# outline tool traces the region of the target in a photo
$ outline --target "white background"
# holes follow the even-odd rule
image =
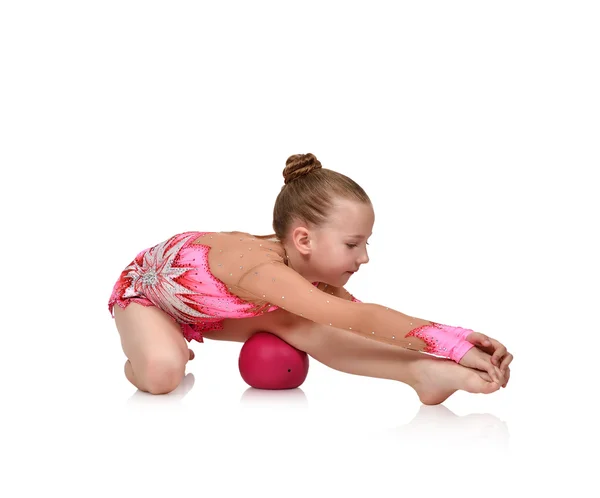
[[[596,2],[517,1],[391,2],[167,2],[122,0],[97,2],[3,2],[0,8],[0,153],[2,198],[1,461],[0,495],[10,497],[57,494],[64,496],[278,496],[498,496],[555,491],[586,497],[595,494],[598,376],[598,179],[600,123],[599,18]],[[272,205],[283,183],[282,171],[289,154],[314,152],[324,166],[349,175],[365,188],[377,210],[369,263],[347,286],[361,300],[384,304],[414,316],[479,330],[501,340],[515,356],[509,387],[489,396],[457,393],[439,407],[422,407],[413,390],[402,383],[343,374],[311,360],[307,381],[296,391],[271,393],[250,391],[236,368],[241,344],[209,341],[192,346],[197,355],[182,386],[170,396],[153,397],[136,391],[123,376],[124,355],[106,304],[116,278],[138,251],[185,230],[237,230],[271,234]]]

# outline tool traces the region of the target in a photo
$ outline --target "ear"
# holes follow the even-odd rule
[[[306,255],[310,254],[311,250],[311,245],[310,232],[306,227],[300,226],[294,229],[292,233],[292,240],[296,248],[302,255]]]

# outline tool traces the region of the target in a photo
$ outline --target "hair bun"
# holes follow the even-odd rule
[[[289,157],[286,162],[286,166],[283,171],[284,183],[287,184],[309,173],[314,170],[322,168],[321,164],[314,154],[310,153],[305,154],[297,154]]]

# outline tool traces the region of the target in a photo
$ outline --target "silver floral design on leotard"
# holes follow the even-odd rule
[[[185,243],[196,236],[192,235],[183,238],[176,244],[167,249],[170,240],[165,241],[147,250],[143,255],[141,266],[135,260],[125,270],[131,283],[124,293],[124,298],[143,295],[158,307],[169,314],[177,320],[184,323],[189,323],[192,318],[211,318],[211,316],[202,313],[186,304],[195,302],[186,298],[185,295],[195,295],[195,292],[179,284],[175,279],[193,268],[189,267],[178,267],[174,265],[175,258]]]

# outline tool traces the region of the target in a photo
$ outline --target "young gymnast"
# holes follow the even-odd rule
[[[331,368],[352,374],[397,380],[412,386],[423,404],[440,404],[458,389],[473,393],[491,393],[507,385],[513,356],[496,340],[470,329],[450,326],[410,316],[382,305],[361,302],[343,288],[352,274],[369,261],[367,247],[374,223],[374,211],[369,197],[357,183],[344,175],[324,168],[313,154],[298,154],[288,158],[283,174],[285,182],[274,204],[273,235],[259,236],[243,232],[183,232],[140,252],[122,272],[112,291],[108,307],[117,327],[126,357],[125,374],[128,380],[140,390],[155,394],[171,393],[183,379],[187,362],[195,357],[186,342],[208,339],[244,342],[255,332],[268,331]]]

